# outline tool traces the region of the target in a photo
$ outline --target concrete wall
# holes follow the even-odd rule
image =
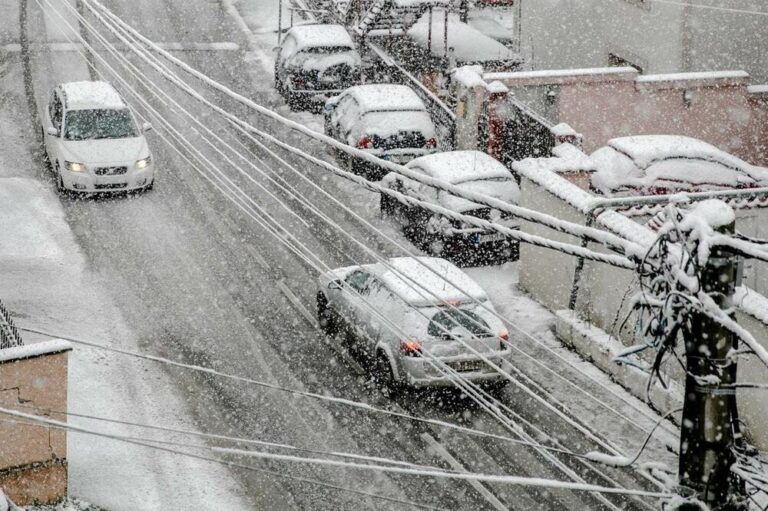
[[[768,82],[768,17],[659,3],[648,0],[543,0],[531,1],[521,0],[522,53],[530,62],[531,69],[547,69],[600,67],[609,65],[609,54],[614,54],[642,68],[644,73],[661,73],[742,69],[751,74],[759,84]],[[765,0],[711,0],[704,3],[711,6],[768,12]]]
[[[576,308],[576,316],[615,336],[626,347],[636,344],[635,318],[630,318],[625,329],[620,333],[617,328],[630,312],[627,302],[639,288],[634,271],[612,267],[602,263],[585,261]],[[520,286],[536,300],[553,312],[568,308],[577,258],[552,250],[521,244],[519,278]],[[567,202],[524,176],[521,183],[521,205],[546,212],[560,218],[586,225],[586,215]],[[750,428],[752,441],[762,449],[768,448],[768,396],[764,390],[739,390],[739,412]],[[752,210],[737,210],[737,228],[745,233],[749,231],[758,234],[768,229],[768,209]],[[739,365],[739,381],[754,381],[768,383],[768,369],[753,357],[746,357]],[[738,309],[737,321],[748,329],[762,345],[768,347],[768,324]],[[768,294],[768,264],[752,262],[747,272],[746,284],[763,290],[762,295]],[[521,230],[556,240],[579,244],[579,239],[523,220]],[[594,349],[574,346],[586,358],[592,358]],[[683,385],[683,375],[679,370],[673,369],[668,373]],[[632,391],[645,388],[642,384],[629,382],[627,386]],[[590,244],[588,248],[601,252],[608,252],[601,246]],[[651,353],[642,355],[648,362]],[[645,398],[642,391],[636,397]],[[642,222],[642,217],[634,220]]]
[[[0,421],[0,487],[15,502],[20,505],[51,503],[61,500],[67,494],[66,431],[33,424],[14,423],[10,421]],[[67,411],[67,360],[69,347],[58,340],[47,343],[0,350],[0,406],[25,413],[43,416],[66,422],[65,414],[49,411]],[[1,415],[0,419],[10,419]]]
[[[742,72],[700,73],[643,76],[631,69],[602,68],[595,69],[546,71],[525,73],[484,73],[485,81],[499,80],[535,110],[546,113],[547,119],[554,123],[566,122],[585,137],[583,148],[588,154],[602,146],[611,138],[633,135],[654,134],[686,135],[706,141],[753,164],[768,166],[768,92],[754,92],[749,86],[749,76]]]

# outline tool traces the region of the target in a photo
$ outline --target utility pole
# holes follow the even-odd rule
[[[732,450],[740,436],[736,409],[735,388],[737,369],[736,360],[728,360],[728,353],[739,346],[736,335],[705,314],[693,313],[691,318],[691,329],[685,333],[686,365],[685,394],[680,444],[679,477],[680,485],[687,488],[712,509],[720,511],[742,509],[731,502],[730,496],[741,493],[738,482],[731,473],[730,468],[734,461]],[[705,266],[702,270],[700,283],[702,291],[710,295],[721,309],[730,310],[733,306],[733,297],[740,275],[740,258],[726,248],[718,246],[713,248]],[[735,226],[733,221],[729,225],[715,227],[717,231],[727,235],[734,234]]]

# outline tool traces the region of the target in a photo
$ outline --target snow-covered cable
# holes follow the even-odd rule
[[[97,0],[84,0],[86,6],[94,5],[103,12],[112,14],[114,21],[172,63],[220,92],[258,112],[278,122],[335,148],[373,164],[377,165],[421,183],[466,199],[478,203],[506,212],[514,216],[545,225],[551,228],[579,237],[584,237],[629,254],[636,254],[641,247],[634,243],[611,233],[560,219],[540,212],[519,206],[479,193],[466,190],[439,179],[429,177],[405,167],[376,157],[362,150],[347,145],[285,117],[237,93],[190,66],[163,49],[116,16]]]
[[[0,414],[21,419],[54,428],[63,429],[83,434],[105,438],[121,442],[140,446],[155,450],[199,460],[218,464],[233,468],[237,468],[267,474],[276,477],[319,486],[363,496],[424,509],[440,510],[432,506],[351,488],[341,486],[326,482],[265,469],[221,459],[161,446],[151,442],[134,438],[90,429],[38,416],[0,407]]]
[[[669,493],[652,492],[641,490],[632,490],[566,482],[557,480],[501,475],[455,472],[440,469],[432,470],[424,470],[393,466],[374,465],[313,458],[299,457],[263,452],[214,447],[210,449],[216,452],[285,461],[326,465],[428,477],[467,480],[524,486],[554,488],[613,494],[632,495],[661,498],[670,497]],[[132,438],[110,433],[103,432],[7,408],[0,407],[0,413],[10,416],[20,418],[55,427],[64,428],[71,431],[157,448],[158,446],[147,443],[142,443]]]

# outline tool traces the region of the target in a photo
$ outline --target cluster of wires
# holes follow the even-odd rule
[[[171,107],[194,123],[198,116],[189,112],[151,80],[147,80],[144,73],[120,53],[110,41],[82,16],[73,10],[79,22],[120,64],[121,70],[116,69],[82,37],[60,12],[47,0],[35,0],[42,6],[43,2],[67,24],[108,73],[130,92],[147,116],[162,128],[159,136],[188,163],[192,169],[302,261],[320,274],[332,269],[297,237],[286,228],[218,166],[192,143],[123,77],[123,70],[135,77],[156,101]],[[314,186],[322,193],[328,194],[272,150],[266,147],[265,142],[273,143],[282,149],[303,157],[319,166],[376,191],[386,193],[384,189],[300,151],[218,107],[198,93],[152,53],[157,53],[189,73],[192,69],[153,45],[98,2],[86,1],[86,5],[92,14],[132,51],[166,79],[219,114],[250,142],[270,156],[280,165]],[[300,221],[307,224],[289,205],[257,180],[250,172],[257,173],[287,196],[304,202],[306,208],[318,219],[348,238],[379,263],[394,271],[422,294],[429,298],[430,291],[389,265],[388,261],[366,244],[350,235],[284,179],[279,177],[241,142],[230,143],[198,120],[195,126],[204,134],[203,141],[244,179],[266,193],[283,209]],[[482,388],[470,381],[426,350],[422,355],[441,374],[447,377],[519,440],[536,446],[555,466],[580,484],[578,474],[551,455],[546,446],[532,442],[533,435],[546,438],[541,429],[526,421]],[[557,416],[615,456],[620,452],[565,412],[566,406],[541,396],[550,394],[539,387],[534,391],[529,387],[536,384],[515,367],[500,365],[498,361],[464,343],[471,352]],[[598,230],[587,230],[582,226],[572,225],[533,211],[515,210],[519,217],[536,220],[555,229],[566,230],[626,250],[628,243]],[[577,246],[559,246],[546,239],[502,231],[518,239],[604,262],[613,261],[626,268],[625,260],[609,258]],[[392,332],[403,335],[401,327],[375,309],[366,299],[345,286],[343,290],[362,302]],[[416,204],[444,215],[456,214],[433,205],[391,192],[395,199]],[[256,110],[295,129],[294,123],[260,107]],[[355,214],[357,219],[389,241],[396,242]],[[478,201],[499,206],[487,197],[472,197]],[[436,182],[431,184],[453,193],[448,184]],[[203,75],[192,73],[210,86],[212,81]],[[471,321],[477,321],[456,307],[456,312]],[[481,227],[499,230],[501,226],[482,224]],[[408,170],[397,166],[395,170],[408,176]],[[94,71],[102,77],[103,72],[94,65]],[[510,205],[502,204],[501,209],[513,209]],[[256,104],[239,96],[250,106]],[[480,308],[489,306],[478,302]],[[411,255],[409,251],[398,245],[406,253]]]

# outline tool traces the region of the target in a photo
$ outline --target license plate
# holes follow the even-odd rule
[[[458,372],[476,372],[481,370],[483,366],[483,361],[479,360],[471,360],[469,361],[461,361],[449,363],[448,364],[451,368]]]
[[[485,243],[502,241],[506,239],[505,235],[501,233],[493,233],[489,234],[477,234],[475,238],[475,244],[480,244]]]

